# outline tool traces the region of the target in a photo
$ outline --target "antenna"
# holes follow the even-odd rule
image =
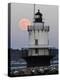
[[[35,3],[34,5],[34,20],[35,18]]]

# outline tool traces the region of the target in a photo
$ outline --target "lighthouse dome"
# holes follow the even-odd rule
[[[38,12],[36,14],[35,12],[35,17],[34,22],[42,22],[42,14],[38,8]]]

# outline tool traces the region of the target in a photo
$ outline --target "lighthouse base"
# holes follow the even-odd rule
[[[50,56],[28,56],[23,58],[26,60],[27,64],[28,67],[37,66],[49,66],[50,64]]]

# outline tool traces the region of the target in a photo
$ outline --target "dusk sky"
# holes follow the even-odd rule
[[[31,24],[33,22],[34,12],[34,5],[32,4],[28,4],[16,3],[12,3],[11,6],[11,48],[17,49],[21,49],[20,48],[28,46],[29,41],[28,40],[28,31],[26,30],[22,30],[21,27],[23,26],[19,25],[19,21],[20,21],[25,18],[26,19],[30,20]],[[40,11],[43,15],[43,21],[46,23],[44,24],[50,26],[49,37],[49,46],[58,48],[58,6],[48,5],[44,5],[36,4],[35,9],[35,11],[36,13],[39,8],[40,10]]]

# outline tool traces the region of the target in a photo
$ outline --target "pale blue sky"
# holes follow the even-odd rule
[[[29,41],[28,40],[28,32],[27,31],[23,31],[20,29],[18,24],[19,20],[21,20],[23,18],[28,18],[32,23],[33,19],[33,15],[34,16],[33,12],[34,10],[34,5],[32,4],[26,4],[15,3],[11,4],[11,48],[17,48],[17,49],[27,46]],[[38,4],[40,5],[37,4],[35,7],[36,7],[35,10],[36,13],[37,9],[41,9],[40,10],[43,15],[43,19],[45,23],[45,25],[49,25],[50,26],[49,39],[49,44],[50,46],[58,48],[58,6],[46,5],[42,5]]]

